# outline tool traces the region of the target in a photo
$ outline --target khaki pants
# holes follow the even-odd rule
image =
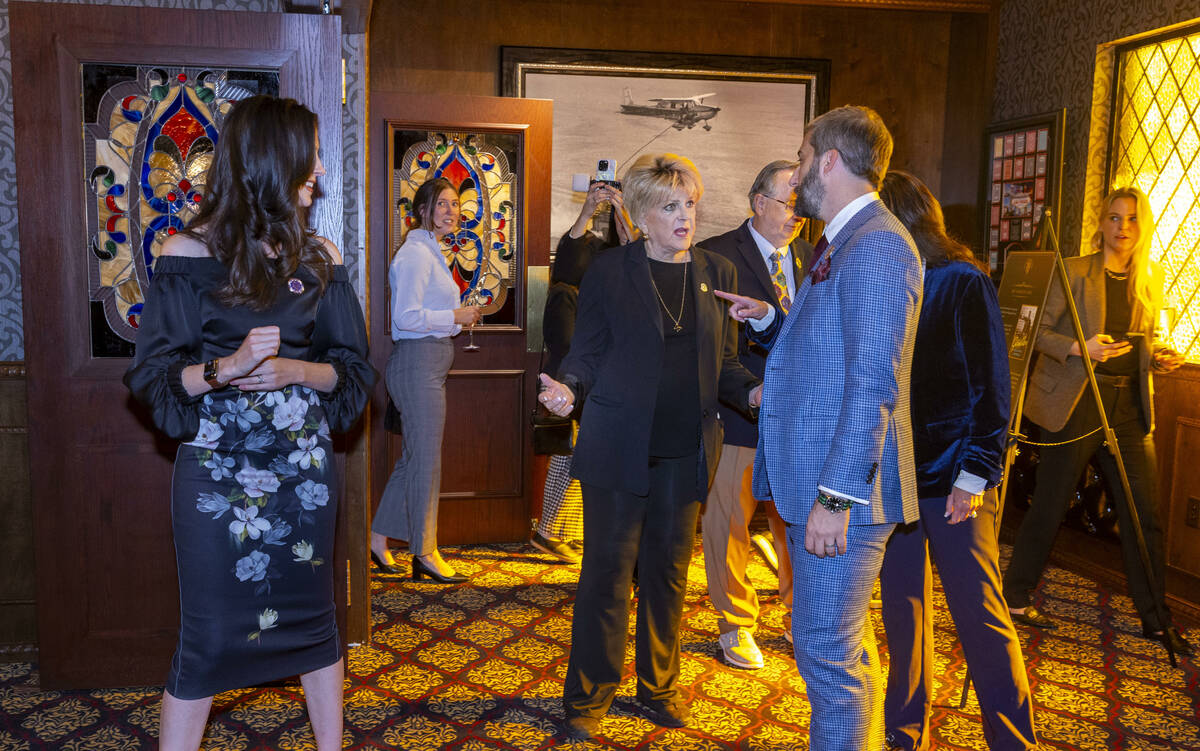
[[[760,609],[757,594],[746,573],[751,544],[748,526],[758,502],[751,493],[751,479],[755,449],[725,444],[703,512],[702,535],[710,599],[719,616],[718,624],[721,634],[742,627],[754,632]],[[786,525],[775,511],[773,503],[767,502],[769,523],[779,564],[778,577],[780,598],[787,611],[784,621],[784,630],[790,630],[792,603],[792,567],[786,544]]]

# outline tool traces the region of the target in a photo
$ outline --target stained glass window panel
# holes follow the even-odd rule
[[[421,184],[436,177],[445,177],[458,189],[461,213],[459,230],[444,241],[442,251],[465,304],[473,293],[483,300],[484,325],[513,325],[517,323],[516,301],[512,291],[522,282],[519,252],[520,231],[518,198],[520,194],[519,175],[520,136],[514,133],[471,133],[416,130],[394,130],[393,135],[392,209],[392,242],[395,250],[415,223],[411,201]]]
[[[116,65],[90,62],[81,66],[85,197],[87,219],[83,250],[88,256],[92,357],[132,357],[145,294],[163,241],[186,225],[203,201],[205,174],[210,163],[223,116],[234,101],[257,94],[279,95],[278,71]]]
[[[1200,361],[1200,202],[1200,61],[1200,31],[1193,27],[1172,38],[1163,38],[1124,49],[1121,54],[1120,90],[1117,94],[1115,120],[1117,124],[1112,163],[1111,186],[1134,184],[1147,193],[1155,213],[1156,225],[1151,254],[1164,267],[1167,311],[1163,318],[1162,338],[1193,362]]]

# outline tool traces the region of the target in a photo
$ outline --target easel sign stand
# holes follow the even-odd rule
[[[1066,308],[1070,315],[1087,377],[1090,391],[1100,417],[1105,446],[1115,459],[1122,490],[1122,499],[1127,508],[1137,549],[1149,590],[1154,600],[1159,621],[1166,629],[1167,619],[1163,604],[1163,593],[1158,591],[1137,509],[1134,503],[1125,465],[1116,436],[1109,422],[1100,394],[1091,359],[1087,354],[1086,340],[1053,224],[1050,220],[1051,210],[1045,209],[1037,235],[1049,239],[1057,279],[1064,293]],[[1005,504],[1010,470],[1017,453],[1017,444],[1026,438],[1019,430],[1023,411],[1025,388],[1032,352],[1022,353],[1023,368],[1013,374],[1012,392],[1014,408],[1011,412],[996,522],[996,533],[998,538]],[[1030,340],[1029,351],[1039,331],[1045,298],[1044,293],[1032,319],[1026,323]],[[965,708],[968,699],[972,676],[968,666],[958,709]],[[1177,668],[1177,657],[1168,639],[1163,641],[1171,666]],[[1015,344],[1010,336],[1009,346],[1011,355]],[[1002,281],[1001,289],[1002,293],[1007,279]],[[1031,257],[1043,253],[1028,253]]]

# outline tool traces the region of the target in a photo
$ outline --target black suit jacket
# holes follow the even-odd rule
[[[732,262],[737,272],[738,288],[733,291],[739,294],[766,301],[775,307],[777,319],[783,317],[778,298],[766,264],[750,232],[749,219],[737,228],[702,241],[699,245],[722,256]],[[752,448],[758,445],[758,426],[735,410],[725,409],[721,414],[725,430],[724,443]],[[738,357],[740,362],[759,379],[763,377],[768,350],[749,340],[744,324],[739,325],[738,338]],[[798,290],[808,266],[813,245],[798,238],[791,245],[794,286]]]
[[[654,292],[644,242],[640,241],[604,252],[593,260],[580,288],[575,334],[557,377],[575,392],[577,405],[581,405],[580,428],[572,464],[572,474],[585,484],[641,495],[649,493],[649,445],[664,351],[661,306]],[[718,399],[748,411],[748,394],[761,381],[737,362],[737,324],[728,316],[726,303],[713,295],[713,290],[736,288],[736,273],[731,263],[714,254],[693,246],[690,281],[696,312],[701,435],[696,437],[700,455],[697,477],[697,499],[703,499],[719,459],[722,431],[718,416]]]

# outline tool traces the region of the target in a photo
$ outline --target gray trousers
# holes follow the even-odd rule
[[[453,344],[449,338],[426,338],[396,340],[386,368],[386,382],[389,393],[402,418],[402,451],[385,488],[372,525],[372,532],[408,542],[409,550],[413,555],[426,555],[436,551],[436,527],[441,474],[441,457],[446,409],[445,381],[454,357]]]

